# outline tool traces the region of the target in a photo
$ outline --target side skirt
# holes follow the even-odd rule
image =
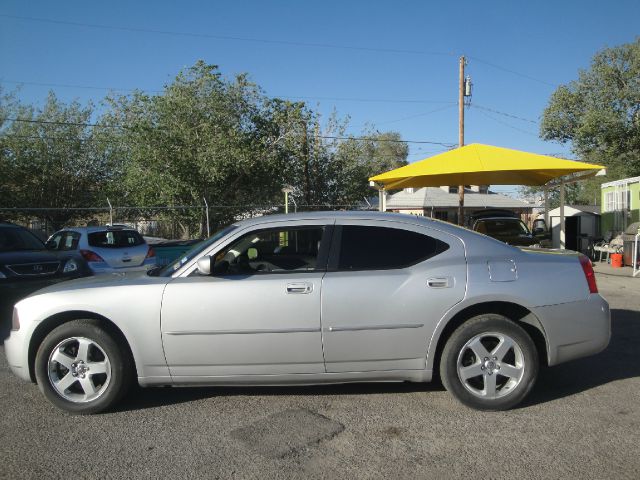
[[[400,382],[404,381],[415,382],[429,382],[432,378],[432,370],[396,370],[388,371],[350,372],[310,374],[264,375],[207,376],[138,377],[139,384],[144,387],[149,386],[246,386],[252,385],[261,386],[312,385],[369,382]]]

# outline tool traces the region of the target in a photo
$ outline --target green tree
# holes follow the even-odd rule
[[[541,125],[541,137],[546,140],[553,140],[562,143],[570,143],[576,155],[583,160],[606,165],[610,172],[608,177],[640,175],[640,38],[633,42],[601,51],[594,56],[589,69],[579,72],[578,79],[560,87],[553,93],[543,115]]]
[[[166,86],[162,94],[152,96],[139,92],[126,96],[108,98],[110,111],[101,118],[102,122],[122,126],[120,130],[111,133],[111,143],[119,143],[116,154],[122,157],[111,164],[122,174],[120,185],[113,185],[118,193],[115,199],[120,204],[154,206],[202,205],[204,197],[210,204],[218,206],[211,211],[216,222],[223,223],[262,205],[272,204],[282,185],[278,175],[279,150],[272,145],[278,140],[271,124],[262,113],[263,94],[242,75],[226,82],[215,66],[199,62],[192,67],[180,73],[172,83]],[[203,212],[184,211],[182,225],[185,236],[199,233],[193,229],[202,228]]]
[[[29,105],[3,102],[2,115],[3,123],[0,132],[0,170],[2,177],[0,207],[59,209],[44,212],[44,216],[55,229],[86,213],[75,209],[92,206],[95,192],[99,190],[104,172],[103,168],[94,162],[91,153],[92,129],[86,125],[91,121],[93,110],[92,105],[82,106],[77,102],[66,104],[59,101],[54,94],[50,93],[43,107],[39,109]]]

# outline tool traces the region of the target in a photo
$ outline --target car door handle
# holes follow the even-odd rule
[[[431,288],[451,288],[454,284],[454,279],[451,277],[434,277],[427,280],[427,285]]]
[[[289,294],[307,294],[313,292],[313,283],[301,282],[299,283],[290,283],[286,285],[286,292]]]

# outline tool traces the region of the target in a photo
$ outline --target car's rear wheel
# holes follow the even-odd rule
[[[40,389],[47,398],[58,407],[71,413],[84,414],[98,413],[112,406],[126,393],[132,378],[132,366],[128,352],[114,340],[113,336],[93,320],[74,320],[57,327],[46,336],[37,352],[35,362],[35,374]]]
[[[472,408],[482,410],[505,410],[513,407],[522,401],[532,389],[537,377],[539,366],[538,353],[533,341],[524,329],[504,316],[495,314],[486,314],[472,318],[456,329],[448,340],[443,351],[440,364],[440,372],[443,384],[459,401]]]

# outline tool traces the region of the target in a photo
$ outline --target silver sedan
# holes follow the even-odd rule
[[[603,350],[610,340],[609,304],[598,294],[589,259],[573,252],[518,249],[488,237],[438,221],[407,215],[351,212],[268,216],[232,224],[165,268],[147,273],[108,275],[68,282],[36,293],[15,305],[12,330],[4,348],[14,374],[37,383],[45,396],[58,407],[74,413],[95,413],[114,405],[136,380],[141,386],[309,384],[378,381],[429,382],[437,370],[446,388],[465,405],[482,410],[507,410],[522,401],[532,389],[541,364],[554,365]]]

